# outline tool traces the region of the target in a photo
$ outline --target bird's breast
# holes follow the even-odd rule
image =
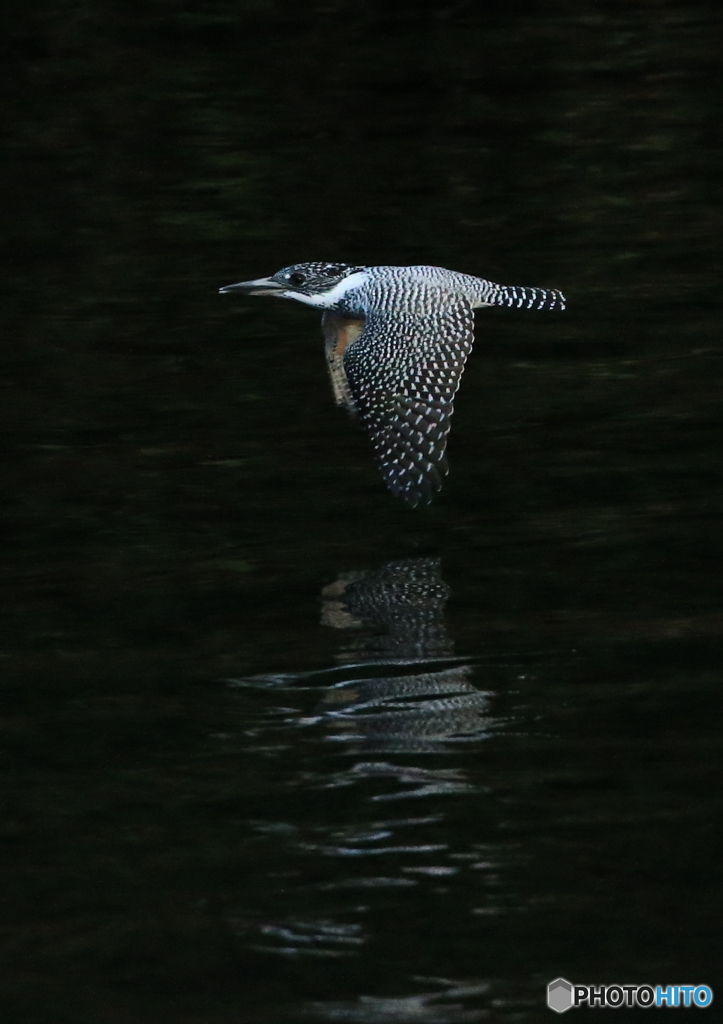
[[[343,363],[343,357],[346,350],[361,334],[365,325],[364,317],[357,316],[344,316],[328,310],[322,316],[322,329],[324,334],[326,359],[336,404],[346,408],[353,414],[356,408],[349,386]]]

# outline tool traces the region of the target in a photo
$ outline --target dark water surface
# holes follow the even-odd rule
[[[720,984],[720,693],[723,656],[721,234],[723,87],[719,6],[663,0],[411,4],[337,0],[301,5],[275,0],[37,2],[15,7],[3,34],[4,95],[2,420],[4,429],[3,849],[4,1024],[240,1024],[294,1019],[359,1022],[545,1021],[547,981]],[[317,314],[296,304],[217,296],[217,286],[306,260],[438,264],[507,283],[561,288],[570,300],[565,315],[483,310],[453,424],[448,485],[431,509],[409,512],[383,490],[363,435],[331,405]]]

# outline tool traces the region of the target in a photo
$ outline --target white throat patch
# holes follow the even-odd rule
[[[362,285],[368,276],[367,271],[358,271],[343,279],[326,292],[310,295],[294,292],[285,292],[284,297],[296,300],[315,307],[324,308],[333,308],[340,299],[349,291]]]

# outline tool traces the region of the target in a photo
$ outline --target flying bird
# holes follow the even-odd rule
[[[327,363],[336,404],[358,418],[369,433],[381,474],[389,490],[412,507],[429,503],[448,471],[445,452],[455,396],[473,342],[474,308],[494,305],[539,310],[565,309],[565,298],[559,290],[497,285],[484,279],[432,266],[354,266],[341,263],[309,262],[286,267],[271,276],[224,286],[220,293],[239,291],[251,295],[267,295],[296,300],[321,310]]]

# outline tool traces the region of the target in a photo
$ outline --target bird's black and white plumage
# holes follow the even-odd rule
[[[221,292],[240,290],[251,295],[271,295],[293,299],[321,309],[327,360],[336,402],[361,420],[371,437],[382,475],[390,491],[411,506],[429,503],[447,471],[445,451],[455,395],[473,342],[474,308],[495,305],[538,310],[565,309],[565,299],[558,290],[502,286],[482,279],[432,266],[353,266],[336,263],[306,263],[287,267],[272,276],[227,286]]]

